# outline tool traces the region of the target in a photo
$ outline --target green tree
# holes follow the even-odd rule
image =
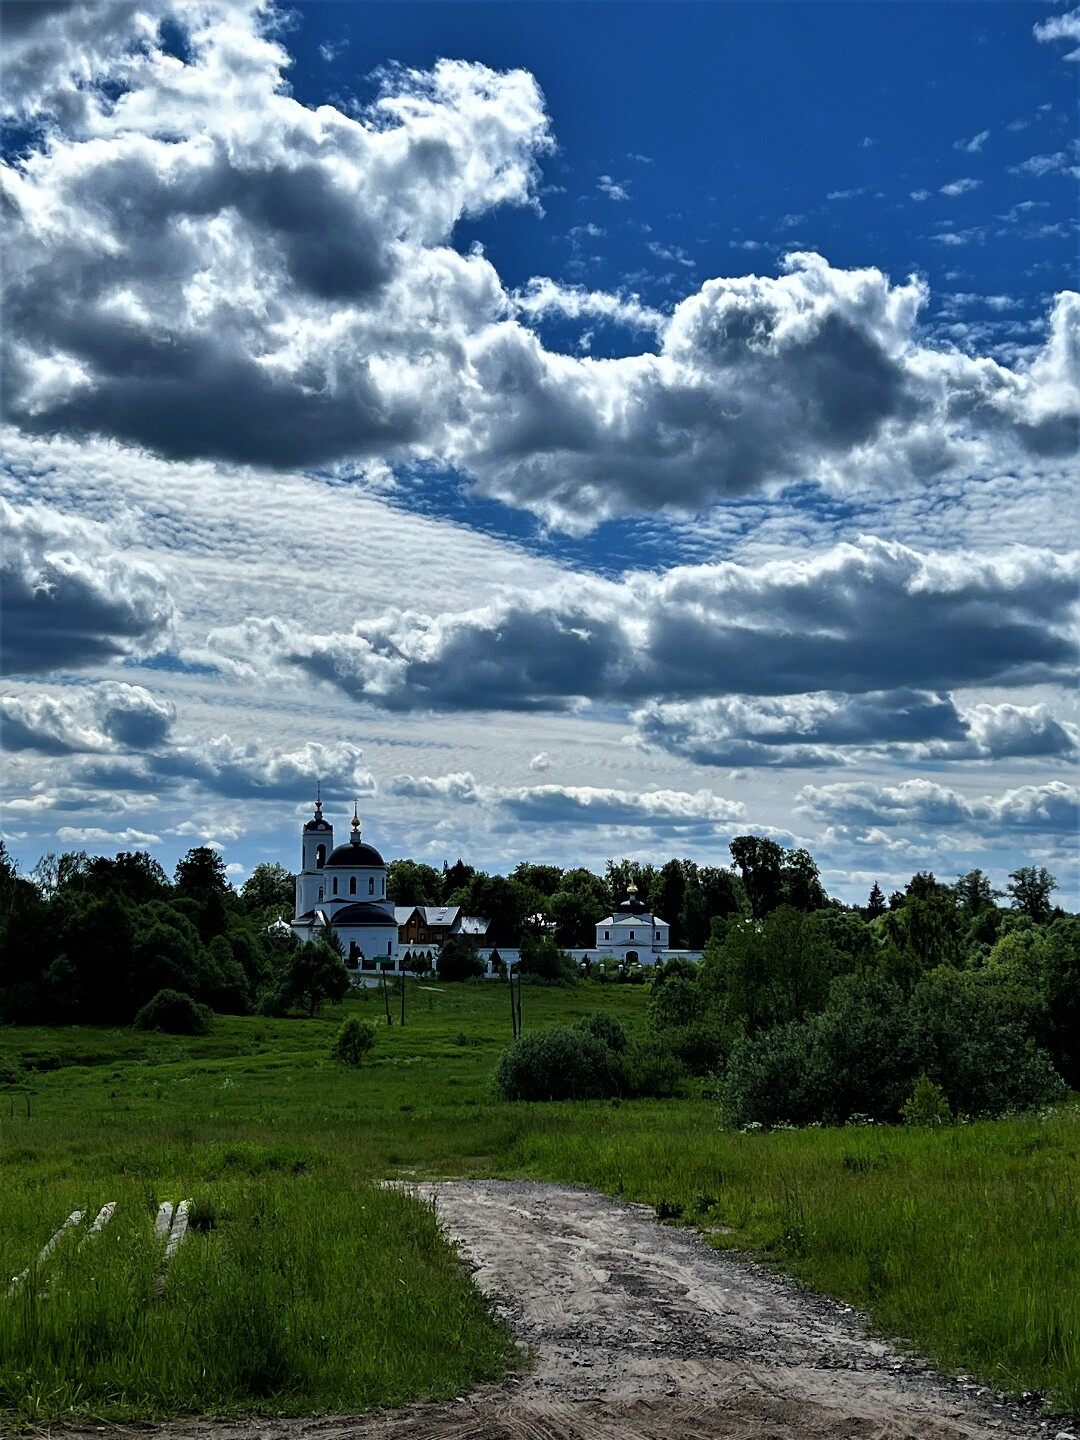
[[[798,910],[808,912],[820,909],[827,903],[827,897],[821,883],[818,867],[809,852],[802,848],[783,851],[781,863],[781,885],[782,903]]]
[[[122,896],[134,904],[143,904],[168,897],[173,888],[162,866],[145,851],[119,852],[113,860],[101,856],[90,858],[86,868],[85,888],[95,893],[112,893]]]
[[[783,887],[783,849],[775,841],[762,837],[746,835],[737,837],[730,843],[729,848],[742,878],[754,918],[762,919],[781,903]]]
[[[535,935],[526,933],[522,938],[518,970],[521,975],[559,985],[575,985],[580,977],[577,963],[548,935]]]
[[[697,867],[692,861],[673,859],[667,861],[655,876],[648,894],[639,897],[647,902],[654,915],[666,921],[669,926],[669,938],[673,947],[681,947],[683,941],[681,919],[686,889],[691,880],[696,878]]]
[[[476,873],[474,867],[466,865],[459,857],[452,867],[444,861],[441,888],[441,903],[450,903],[450,897],[467,886]]]
[[[134,1027],[146,1031],[161,1031],[167,1033],[187,1035],[203,1035],[210,1029],[209,1007],[197,1003],[189,994],[171,989],[161,989],[139,1010],[134,1019]]]
[[[242,908],[246,913],[264,918],[276,915],[291,915],[294,910],[297,878],[278,862],[262,862],[255,866],[241,888],[240,897]]]
[[[868,920],[873,920],[886,912],[887,904],[884,894],[879,884],[875,881],[870,892],[865,913]]]
[[[437,961],[437,973],[440,980],[446,982],[458,982],[483,976],[486,969],[485,963],[472,943],[462,935],[450,935],[440,948]]]
[[[958,878],[953,887],[958,906],[970,917],[977,916],[982,910],[995,908],[997,899],[1004,893],[994,888],[990,880],[981,869],[975,868]]]
[[[359,1068],[364,1058],[376,1044],[377,1036],[377,1028],[369,1021],[362,1021],[355,1017],[349,1017],[343,1023],[337,1034],[331,1047],[331,1058],[352,1068]]]
[[[393,903],[400,906],[439,905],[443,899],[443,877],[433,866],[408,859],[390,861],[388,866],[387,897]]]
[[[611,912],[611,897],[603,880],[586,869],[578,868],[566,872],[548,903],[551,916],[555,926],[555,938],[558,944],[565,947],[591,947],[595,945],[597,923]]]
[[[218,852],[209,846],[192,847],[177,863],[175,871],[175,883],[179,894],[199,899],[209,892],[228,893],[231,889],[227,877],[224,861]]]
[[[1058,888],[1056,879],[1045,866],[1027,866],[1010,873],[1007,890],[1011,897],[1012,906],[1038,923],[1046,923],[1052,915],[1051,893]]]
[[[511,873],[511,878],[521,884],[531,888],[548,897],[552,896],[560,887],[563,876],[562,868],[552,864],[538,864],[527,862],[520,862]]]
[[[286,957],[283,970],[266,1006],[274,1013],[282,1013],[299,1006],[311,1019],[326,1000],[339,1001],[348,993],[350,983],[348,974],[338,952],[320,940],[300,945]]]

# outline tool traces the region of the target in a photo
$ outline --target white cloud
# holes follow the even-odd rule
[[[612,825],[662,827],[729,825],[745,819],[745,805],[727,800],[704,788],[692,793],[668,790],[634,791],[592,786],[565,786],[550,784],[516,787],[478,784],[470,772],[460,772],[437,777],[400,775],[387,782],[390,793],[408,797],[471,804],[480,803],[524,821],[542,825]]]
[[[1080,178],[1080,165],[1075,164],[1075,150],[1072,155],[1063,150],[1051,153],[1036,154],[1016,166],[1010,168],[1010,173],[1025,176],[1041,177],[1060,174],[1075,179]]]
[[[752,567],[730,563],[675,568],[660,576],[636,573],[617,583],[569,577],[557,593],[511,595],[473,610],[431,616],[407,611],[359,622],[351,631],[315,636],[281,620],[254,620],[210,634],[205,658],[241,674],[293,673],[325,681],[358,699],[392,710],[570,709],[584,699],[630,704],[657,696],[673,700],[725,693],[801,694],[822,688],[857,693],[902,687],[929,689],[991,683],[1015,685],[1074,674],[1076,649],[1072,631],[1080,557],[1018,548],[993,556],[923,554],[898,544],[865,537],[858,545],[838,545],[809,561],[771,560]]]
[[[989,129],[985,129],[968,138],[961,138],[954,142],[953,148],[965,153],[976,153],[980,152],[991,133]]]
[[[1014,829],[1074,835],[1080,792],[1076,786],[1057,781],[1037,786],[1021,786],[1002,793],[969,798],[958,791],[930,780],[914,779],[890,786],[869,782],[841,783],[822,787],[806,786],[796,798],[798,808],[814,817],[845,826],[917,827],[922,826],[989,830]]]
[[[597,188],[609,199],[619,202],[628,201],[630,196],[625,182],[617,182],[609,175],[601,175],[597,183]]]
[[[165,742],[176,715],[172,704],[153,696],[144,687],[120,682],[102,682],[80,687],[70,686],[56,696],[28,691],[0,697],[0,718],[3,726],[0,740],[7,751],[30,750],[45,754],[104,753],[153,748]]]
[[[137,56],[122,58],[125,89],[114,101],[84,84],[79,116],[59,119],[46,145],[3,171],[10,206],[7,409],[28,431],[106,434],[170,457],[293,466],[435,463],[471,476],[483,492],[574,532],[615,515],[666,508],[693,511],[719,499],[808,478],[857,489],[875,456],[890,458],[894,480],[926,475],[931,449],[944,469],[970,463],[987,423],[1000,443],[1046,444],[1047,427],[1033,434],[1027,412],[1039,403],[1030,375],[922,347],[916,325],[926,289],[916,281],[893,286],[879,270],[837,271],[816,255],[790,255],[781,277],[712,278],[661,322],[632,298],[568,291],[541,278],[515,298],[478,248],[463,256],[451,244],[457,222],[508,204],[535,205],[539,160],[551,145],[541,94],[531,75],[442,60],[428,73],[387,70],[383,97],[360,117],[300,105],[280,80],[286,56],[249,7],[208,5],[175,13],[188,32],[187,64],[143,34]],[[661,350],[605,360],[549,352],[523,321],[547,308],[627,322],[656,331]],[[936,433],[913,471],[906,437],[922,425]],[[957,423],[953,387],[984,394]],[[1062,444],[1063,419],[1046,420]]]
[[[1080,41],[1080,8],[1065,13],[1052,16],[1045,20],[1036,23],[1033,28],[1034,37],[1041,42],[1048,42],[1056,40]],[[1080,60],[1080,44],[1077,48],[1064,55],[1064,59],[1075,62]]]
[[[6,673],[31,673],[96,664],[114,657],[151,653],[166,644],[176,620],[175,605],[160,574],[151,566],[131,560],[113,545],[106,528],[35,505],[17,510],[0,498],[0,518],[6,539],[0,570],[0,611],[4,620],[0,635],[0,667]]]
[[[940,186],[940,193],[950,197],[955,197],[970,193],[981,186],[982,181],[969,177],[964,177]]]

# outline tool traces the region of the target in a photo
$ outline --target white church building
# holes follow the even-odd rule
[[[349,840],[335,847],[333,827],[322,813],[322,801],[316,799],[313,817],[302,828],[302,865],[296,881],[295,915],[290,929],[303,942],[318,940],[325,927],[332,927],[345,947],[349,968],[399,971],[411,953],[438,954],[437,933],[475,934],[478,955],[485,961],[489,976],[495,973],[497,960],[513,968],[518,962],[519,950],[492,946],[483,940],[488,922],[458,915],[456,907],[395,907],[387,895],[387,864],[377,849],[362,839],[360,821],[354,806]],[[614,960],[623,966],[651,966],[676,954],[697,960],[702,952],[669,950],[669,923],[648,911],[632,883],[611,914],[597,923],[595,947],[570,949],[570,955],[587,966]],[[413,935],[420,911],[433,928]],[[442,927],[434,921],[451,916]]]
[[[397,968],[398,930],[393,904],[387,897],[387,866],[379,851],[362,839],[359,817],[354,808],[350,839],[335,848],[331,823],[323,816],[321,799],[316,799],[314,817],[303,826],[302,865],[296,881],[295,914],[291,929],[303,941],[318,939],[323,928],[331,925],[345,946],[350,967],[387,965]]]

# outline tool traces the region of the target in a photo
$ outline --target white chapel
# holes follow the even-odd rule
[[[302,863],[296,882],[295,914],[291,928],[302,942],[319,938],[319,932],[329,924],[345,944],[349,966],[385,964],[397,965],[398,928],[393,905],[387,897],[387,866],[378,850],[362,840],[359,816],[354,807],[350,839],[335,848],[332,825],[323,817],[321,798],[316,800],[313,818],[303,826]]]

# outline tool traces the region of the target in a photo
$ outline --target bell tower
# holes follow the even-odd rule
[[[325,889],[322,871],[326,860],[333,849],[333,827],[322,815],[321,784],[316,799],[313,818],[304,824],[302,839],[302,866],[296,882],[296,917],[303,915],[317,906],[324,897],[319,892]]]

